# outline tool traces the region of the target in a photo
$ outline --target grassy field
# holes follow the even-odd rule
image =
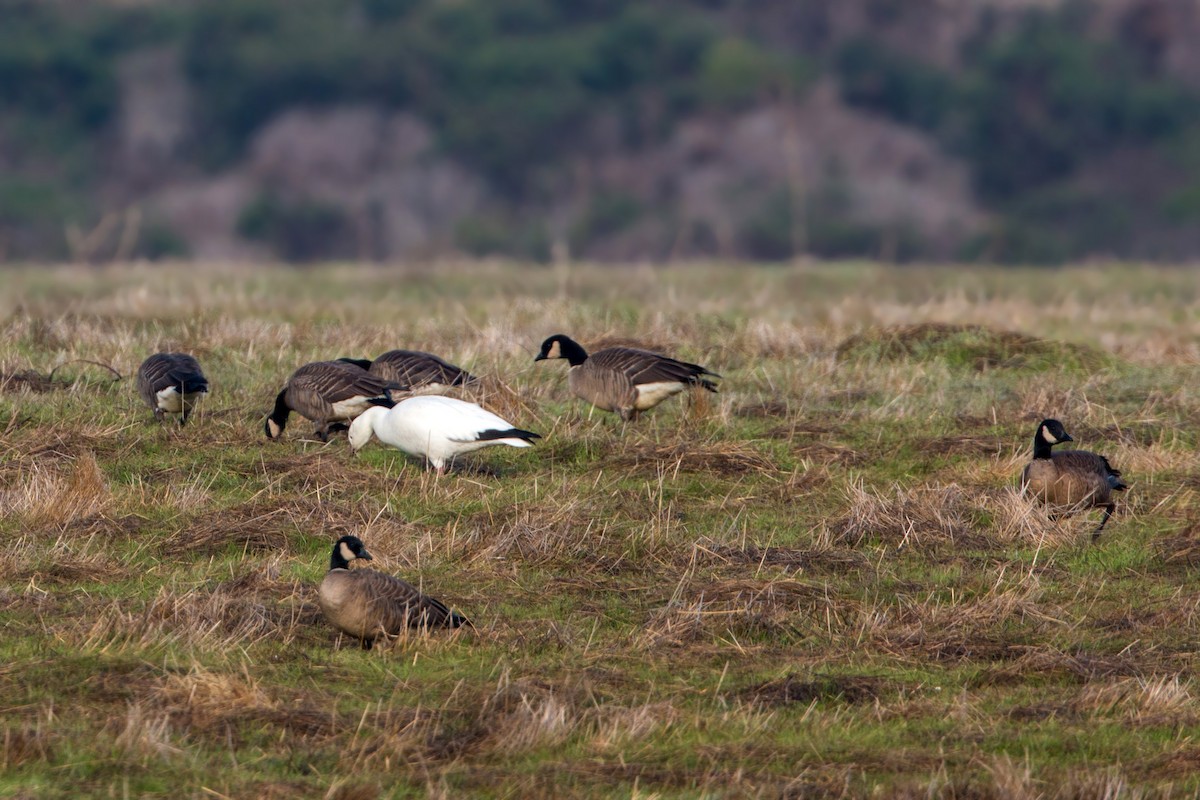
[[[0,272],[0,797],[537,797],[1051,797],[1192,796],[1200,791],[1200,582],[1200,380],[1200,282],[1195,271],[1096,267],[1056,271],[892,269],[865,264],[790,267],[566,268],[468,264],[417,268],[190,268],[34,269]],[[477,399],[545,439],[532,449],[489,448],[440,479],[378,443],[352,458],[342,434],[323,446],[295,416],[282,441],[266,441],[261,424],[286,376],[302,362],[341,356],[372,357],[395,346],[429,349],[488,378]],[[314,598],[334,539],[358,534],[384,569],[418,583],[474,620],[475,630],[414,636],[366,653],[323,622]],[[542,338],[559,331],[585,342],[634,341],[707,365],[724,376],[720,395],[675,398],[629,426],[568,396],[564,361],[532,362]],[[1053,522],[1015,490],[1038,420],[1058,416],[1081,447],[1106,454],[1131,485],[1102,538],[1090,542],[1099,512]],[[184,349],[201,359],[213,390],[187,428],[156,425],[129,377],[148,353]]]

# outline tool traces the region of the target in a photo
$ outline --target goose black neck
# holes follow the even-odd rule
[[[349,563],[341,554],[341,541],[333,547],[330,563],[330,569],[348,569]]]
[[[586,350],[578,343],[571,339],[564,336],[558,340],[560,356],[567,360],[570,366],[578,366],[584,363],[588,357]]]
[[[1043,432],[1045,427],[1039,427],[1033,442],[1033,455],[1034,459],[1050,459],[1052,455],[1052,444],[1044,438]]]
[[[277,396],[274,407],[269,419],[276,423],[282,431],[285,426],[291,410],[287,403],[286,398],[287,391],[285,387]]]

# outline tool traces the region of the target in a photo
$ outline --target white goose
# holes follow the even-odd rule
[[[355,453],[376,437],[384,444],[398,449],[411,455],[424,456],[440,475],[444,473],[446,463],[459,455],[493,445],[530,447],[533,439],[541,438],[538,434],[516,428],[509,422],[475,404],[444,396],[429,395],[405,399],[390,409],[377,406],[367,409],[351,423],[348,435],[350,446]]]

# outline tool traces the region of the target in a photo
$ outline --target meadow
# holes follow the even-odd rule
[[[1200,792],[1200,584],[1200,380],[1200,291],[1194,270],[1098,264],[1057,270],[897,268],[865,263],[790,266],[550,267],[485,262],[394,267],[121,266],[8,269],[0,282],[0,796],[21,798],[746,797],[1098,798],[1192,796]],[[446,477],[376,443],[352,458],[343,433],[322,445],[296,416],[281,441],[266,441],[261,424],[285,378],[301,363],[340,356],[372,357],[395,346],[431,350],[487,379],[471,397],[545,438],[533,449],[492,448],[467,457]],[[417,583],[472,619],[475,628],[408,636],[366,652],[324,622],[314,597],[336,537],[361,536],[379,568]],[[564,361],[532,362],[541,340],[562,331],[584,343],[637,342],[721,372],[721,393],[676,397],[629,425],[568,395]],[[1100,512],[1052,520],[1017,490],[1037,422],[1059,417],[1080,447],[1105,454],[1130,484],[1102,537],[1090,540]],[[187,427],[155,424],[131,380],[143,357],[161,349],[193,352],[213,387]]]

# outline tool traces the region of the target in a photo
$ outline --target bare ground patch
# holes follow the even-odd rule
[[[830,701],[852,704],[873,702],[895,691],[894,682],[884,677],[865,675],[840,675],[820,674],[809,676],[790,674],[782,678],[750,686],[740,692],[742,699],[764,703],[769,706],[795,704],[809,705],[815,702]]]

